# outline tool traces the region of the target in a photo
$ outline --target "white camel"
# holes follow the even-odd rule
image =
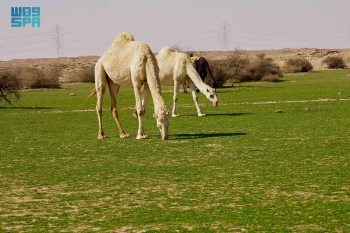
[[[154,103],[154,115],[163,140],[168,139],[168,128],[169,124],[168,115],[169,112],[165,106],[164,101],[161,95],[161,87],[159,77],[159,69],[154,55],[148,45],[142,42],[135,41],[132,35],[128,32],[123,32],[115,37],[110,48],[100,57],[95,66],[95,88],[90,97],[97,94],[97,102],[96,109],[98,117],[99,127],[98,138],[101,139],[106,137],[102,127],[102,106],[103,98],[106,88],[107,83],[111,97],[111,111],[119,130],[121,139],[129,137],[125,132],[120,123],[117,110],[117,96],[120,86],[130,87],[134,89],[139,126],[136,139],[144,139],[149,137],[144,131],[143,119],[146,109],[146,102],[150,92]]]
[[[202,81],[198,73],[192,64],[188,56],[184,53],[176,52],[172,49],[168,47],[163,47],[160,51],[156,56],[156,57],[160,71],[159,74],[160,80],[162,85],[170,86],[174,86],[172,117],[176,117],[180,115],[176,111],[176,103],[178,99],[178,95],[180,86],[183,82],[185,80],[189,81],[190,86],[194,102],[197,109],[198,116],[206,116],[201,111],[198,103],[198,99],[196,95],[196,89],[198,88],[213,104],[216,108],[218,106],[218,102],[216,94],[214,90],[209,86]]]

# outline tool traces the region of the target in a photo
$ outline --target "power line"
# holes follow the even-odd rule
[[[170,35],[166,35],[148,36],[140,36],[134,35],[135,38],[157,38],[176,37],[180,37],[194,35],[203,34],[213,32],[217,32],[217,30],[207,30],[209,31],[204,31],[191,33],[183,34]],[[69,31],[65,33],[68,34],[82,36],[96,37],[107,38],[111,38],[110,36],[106,36],[91,34],[80,33],[76,32],[71,32]]]
[[[62,47],[64,44],[63,39],[64,35],[61,34],[63,29],[64,28],[57,24],[52,28],[51,27],[53,34],[52,33],[51,37],[53,40],[54,41],[50,44],[56,49],[56,53],[57,57],[63,56]]]
[[[18,36],[6,37],[0,37],[0,39],[4,39],[19,38],[28,37],[32,36],[45,35],[50,34],[50,32],[46,33],[41,33],[37,34],[23,35]]]
[[[273,42],[294,42],[315,41],[339,39],[344,38],[344,36],[340,36],[329,38],[321,38],[319,37],[315,39],[298,38],[294,39],[278,39],[264,38],[252,36],[245,36],[244,33],[256,35],[275,36],[305,36],[333,34],[343,32],[348,32],[343,30],[327,32],[318,33],[298,34],[280,34],[262,33],[236,29],[232,29],[238,33],[232,37],[236,38],[245,39],[245,40]],[[230,25],[226,23],[222,23],[219,27],[219,40],[223,45],[224,49],[229,49],[230,40],[232,39],[230,35],[231,33]],[[141,36],[136,38],[148,39],[157,38],[167,38],[167,37],[171,38],[176,37],[196,35],[208,33],[212,32],[216,32],[218,30],[208,30],[204,31],[185,34],[168,35],[148,36]],[[183,43],[201,40],[205,40],[215,38],[213,37],[195,37],[197,38],[178,41],[168,42],[169,41],[155,42],[151,44],[162,44]],[[86,38],[96,37],[107,38],[112,38],[107,36],[99,35],[88,34],[73,32],[69,32],[64,34],[80,36],[84,36]],[[92,41],[80,41],[83,43],[99,43]],[[71,40],[71,42],[79,42],[75,40]],[[240,36],[239,32],[243,33]]]
[[[103,48],[105,49],[98,49],[94,48],[96,49],[88,48],[81,48],[75,47],[65,46],[65,48],[67,48],[75,50],[80,50],[89,51],[87,50],[91,51],[89,50],[100,51],[104,51],[107,49]]]
[[[268,49],[269,48],[291,48],[310,47],[306,45],[297,45],[303,43],[310,42],[312,48],[341,44],[345,45],[349,43],[350,35],[350,24],[347,28],[331,29],[334,31],[326,31],[319,33],[315,33],[311,32],[306,34],[281,34],[253,31],[236,29],[232,29],[228,23],[224,22],[219,25],[218,29],[210,30],[194,30],[190,33],[166,33],[155,36],[146,36],[134,37],[142,39],[151,46],[158,47],[161,45],[183,44],[182,48],[203,48],[211,46],[218,48],[222,46],[224,50],[228,50],[232,47],[239,45]],[[62,27],[58,24],[51,28],[51,32],[47,32],[25,35],[1,37],[2,41],[1,46],[1,50],[10,49],[10,46],[25,45],[23,50],[0,52],[1,54],[25,52],[30,51],[45,50],[49,48],[25,49],[34,44],[40,44],[44,47],[45,42],[51,41],[51,46],[55,48],[55,52],[58,57],[63,56],[63,45],[70,50],[84,50],[93,52],[96,51],[104,51],[105,49],[100,49],[87,46],[83,46],[83,44],[93,44],[97,47],[102,47],[109,46],[109,42],[102,42],[115,37],[101,34],[78,33],[78,27],[76,33],[72,30],[68,32],[64,31]],[[34,41],[30,42],[29,39],[19,41],[15,40],[27,37],[34,37],[31,39],[43,38],[46,34],[51,34],[51,39]],[[76,47],[77,42],[82,45]],[[289,37],[291,38],[283,38],[283,36]],[[199,45],[200,40],[203,44]],[[219,41],[218,39],[217,32],[219,35]],[[5,40],[8,44],[4,44]],[[230,34],[234,32],[233,36]]]
[[[51,41],[52,40],[40,40],[42,41],[27,42],[22,43],[10,44],[5,44],[1,46],[13,46],[17,45],[32,44],[39,43]]]
[[[341,39],[346,37],[347,36],[342,36],[329,38],[325,38],[311,39],[306,39],[296,40],[294,39],[284,40],[266,39],[256,38],[241,36],[234,36],[232,37],[241,39],[250,40],[266,41],[271,42],[297,42],[316,41],[332,40],[337,39]]]
[[[47,47],[43,48],[31,49],[25,50],[21,50],[6,52],[1,52],[1,54],[3,54],[15,53],[22,52],[32,51],[43,50],[50,49],[53,47]]]
[[[97,44],[106,45],[106,43],[102,42],[89,41],[75,40],[67,39],[64,41],[69,42],[73,42],[82,43],[93,44]]]
[[[258,47],[273,48],[300,48],[303,46],[296,45],[295,46],[291,45],[269,45],[257,44],[247,43],[243,42],[235,41],[235,44],[250,46]],[[321,44],[310,46],[304,46],[305,47],[314,48],[316,45],[316,47],[325,46],[336,45],[341,44],[345,44],[349,42],[347,41],[342,41],[338,42],[335,42],[331,43]]]
[[[210,31],[205,31],[201,32],[191,33],[178,35],[174,35],[158,36],[138,36],[138,38],[161,38],[172,37],[170,38],[175,37],[180,37],[184,36],[195,35],[202,34],[210,32],[217,32],[217,30],[208,30]]]
[[[342,32],[346,32],[346,30],[341,30],[325,32],[317,33],[313,33],[295,34],[284,34],[268,33],[256,32],[244,30],[238,29],[231,29],[234,31],[241,32],[249,34],[265,35],[272,36],[284,36],[288,37],[295,36],[299,37],[302,36],[309,36],[329,34],[333,34]]]
[[[163,42],[151,43],[154,44],[170,44],[177,43],[190,42],[204,40],[213,39],[218,37],[206,37],[208,38],[204,38],[194,39],[181,41],[171,42]]]
[[[112,36],[113,37],[109,36],[94,35],[92,34],[79,33],[73,32],[65,32],[65,34],[75,35],[79,36],[90,37],[96,37],[107,38],[111,39],[109,38],[115,38]]]

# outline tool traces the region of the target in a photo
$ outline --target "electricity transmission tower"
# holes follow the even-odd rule
[[[230,34],[231,32],[229,28],[230,28],[230,24],[229,26],[226,22],[224,22],[220,25],[219,26],[219,39],[223,44],[223,49],[225,50],[229,50],[229,42],[231,38],[230,39]]]
[[[56,24],[51,30],[53,34],[51,34],[51,38],[53,39],[53,43],[52,41],[51,44],[56,50],[56,54],[58,58],[59,57],[63,56],[62,47],[64,44],[63,39],[64,35],[62,33],[63,27],[59,26],[61,25]]]

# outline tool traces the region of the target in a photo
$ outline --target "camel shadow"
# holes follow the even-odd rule
[[[251,114],[253,113],[217,113],[217,114],[215,113],[213,114],[207,114],[205,115],[209,117],[214,116],[238,116]]]
[[[251,114],[253,113],[208,113],[210,114],[206,114],[204,117],[222,116],[238,116]],[[198,117],[197,114],[183,114],[180,116],[196,117]]]
[[[169,140],[189,139],[197,139],[204,138],[221,137],[225,137],[238,136],[242,136],[247,134],[245,133],[238,132],[236,133],[201,133],[189,134],[191,133],[185,134],[174,134],[170,135],[170,139]]]

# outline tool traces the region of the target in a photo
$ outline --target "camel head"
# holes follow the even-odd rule
[[[168,139],[168,128],[170,124],[169,119],[168,121],[168,117],[169,111],[167,110],[159,110],[155,115],[157,123],[157,125],[161,133],[163,141]]]
[[[218,102],[215,90],[209,87],[202,93],[206,96],[206,98],[212,102],[215,107],[218,107]]]

